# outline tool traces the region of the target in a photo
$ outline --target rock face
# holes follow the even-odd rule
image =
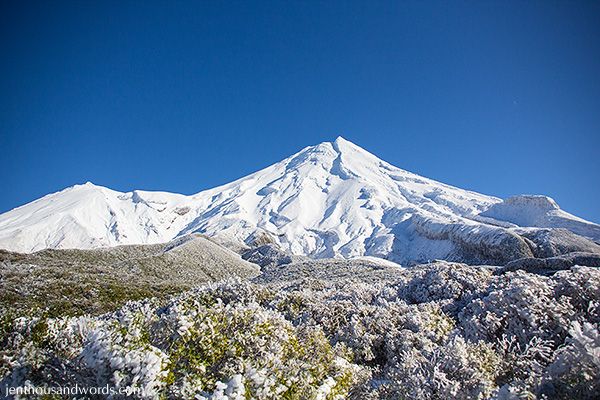
[[[550,275],[558,271],[564,270],[568,270],[572,267],[579,265],[591,267],[600,268],[600,254],[592,253],[577,252],[558,256],[546,258],[525,258],[512,261],[503,267],[496,270],[496,274],[502,274],[511,271],[523,270],[527,272],[545,275]]]
[[[574,251],[598,252],[598,247],[576,235],[598,240],[600,227],[560,210],[553,200],[544,196],[518,196],[505,201],[440,183],[393,166],[342,137],[309,147],[271,166],[228,184],[189,196],[162,192],[135,191],[123,193],[90,184],[78,185],[50,195],[0,215],[0,248],[22,252],[30,252],[50,248],[100,248],[126,244],[147,244],[162,243],[193,233],[200,233],[238,252],[272,244],[288,255],[315,258],[351,258],[365,256],[384,258],[403,265],[412,265],[439,259],[476,264],[502,265],[521,258],[554,256]],[[272,258],[273,248],[265,247],[246,256]]]
[[[273,244],[266,244],[246,250],[242,254],[242,258],[245,260],[258,265],[261,267],[270,266],[277,266],[285,264],[290,264],[294,259],[292,256],[284,252],[277,246]]]
[[[515,230],[519,235],[527,240],[530,245],[533,256],[539,258],[547,258],[575,252],[584,252],[600,254],[600,245],[587,238],[577,235],[566,229],[560,229],[521,229]]]
[[[500,227],[482,224],[473,224],[468,221],[451,223],[446,223],[424,219],[414,216],[410,221],[414,226],[415,231],[421,236],[427,240],[439,243],[447,243],[447,246],[439,246],[446,252],[438,254],[435,258],[458,262],[464,262],[474,265],[480,264],[503,265],[512,260],[533,256],[531,249],[526,240],[517,233],[512,230]],[[405,253],[401,253],[394,259],[403,264],[417,264],[427,262],[432,259],[425,259],[417,254],[409,256]],[[411,242],[405,246],[410,249]],[[417,242],[413,239],[412,243]]]

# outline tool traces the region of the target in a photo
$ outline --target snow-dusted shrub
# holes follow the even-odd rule
[[[140,304],[140,307],[127,310],[123,309],[115,314],[115,318],[106,321],[90,332],[87,338],[87,343],[81,355],[86,367],[95,372],[97,386],[109,385],[115,388],[127,388],[131,390],[138,390],[147,398],[155,398],[162,391],[167,372],[165,368],[168,362],[168,356],[160,349],[154,346],[150,339],[148,322],[156,318],[148,304]]]
[[[552,280],[556,283],[554,287],[554,296],[558,299],[564,297],[568,299],[578,313],[577,318],[581,322],[585,320],[596,324],[600,323],[600,275],[597,269],[588,267],[577,266],[567,271],[560,271],[553,275]]]
[[[76,383],[99,387],[107,386],[133,391],[130,397],[154,399],[164,397],[179,399],[199,398],[214,399],[344,398],[364,373],[362,368],[350,362],[352,354],[343,344],[333,346],[319,327],[306,325],[294,326],[277,311],[260,306],[255,300],[266,302],[273,296],[257,285],[227,283],[188,292],[175,298],[168,304],[159,307],[153,302],[130,302],[116,312],[97,318],[72,318],[40,320],[25,318],[14,323],[12,354],[16,360],[9,366],[10,378],[3,380],[16,387],[32,380],[35,385]],[[39,374],[58,361],[57,368],[69,368],[72,374],[71,380],[54,381]]]
[[[557,351],[554,362],[548,368],[545,382],[540,391],[549,397],[557,399],[597,399],[600,392],[600,332],[597,325],[589,323],[581,324],[577,322],[573,322],[569,331],[570,336],[567,340],[566,345]]]
[[[417,399],[468,399],[489,398],[495,388],[495,380],[501,360],[490,345],[482,342],[474,343],[466,342],[461,336],[453,336],[439,345],[410,331],[402,331],[394,341],[399,344],[396,355],[386,372],[387,383],[380,389],[387,397]]]
[[[455,311],[487,288],[492,275],[489,270],[458,264],[453,265],[443,262],[437,262],[432,264],[413,268],[410,272],[408,280],[397,285],[398,296],[409,303],[423,303],[441,300],[451,300],[443,303],[450,305],[450,311]]]
[[[2,340],[0,348],[0,377],[3,377],[2,384],[13,387],[21,385],[32,377],[45,376],[45,383],[51,386],[60,386],[69,380],[68,376],[76,375],[76,383],[83,385],[88,385],[92,383],[88,376],[79,374],[76,367],[71,362],[62,362],[77,356],[82,351],[85,338],[96,323],[94,319],[86,317],[62,318],[52,318],[38,317],[30,318],[22,317],[14,320],[12,324],[12,330],[6,333]]]
[[[358,280],[355,273],[343,275],[339,263],[335,265],[339,279],[327,279],[325,267],[313,278],[306,269],[286,279],[263,280],[259,283],[227,282],[196,288],[165,301],[132,301],[113,313],[97,317],[59,318],[22,317],[3,323],[0,352],[2,383],[15,386],[25,384],[108,386],[145,390],[128,398],[207,399],[347,399],[358,400],[385,399],[599,399],[600,340],[598,314],[600,271],[592,268],[578,267],[546,277],[518,271],[494,276],[484,269],[442,262],[401,271],[387,278],[366,273]]]
[[[304,290],[299,292],[283,293],[271,305],[282,312],[289,319],[296,324],[320,326],[332,343],[342,343],[352,349],[355,361],[362,362],[370,362],[383,357],[385,336],[389,332],[404,323],[405,314],[408,309],[404,302],[380,302],[374,296],[378,291],[371,286],[362,284],[358,284],[344,289],[330,288],[321,289],[317,292]]]
[[[554,287],[552,279],[541,276],[518,271],[504,274],[492,283],[488,291],[483,297],[474,300],[460,311],[458,317],[466,338],[470,340],[483,340],[487,342],[496,343],[505,336],[515,337],[520,346],[525,346],[534,338],[550,341],[556,346],[562,342],[566,336],[568,328],[575,315],[575,310],[567,297],[556,298],[554,294]]]
[[[347,381],[352,379],[353,369],[346,367],[342,357],[346,355],[342,348],[333,348],[320,329],[313,327],[295,327],[276,311],[263,309],[256,302],[246,305],[224,304],[218,300],[211,308],[174,304],[165,311],[169,318],[176,322],[176,333],[167,350],[170,361],[167,381],[177,395],[186,398],[199,393],[206,397],[211,390],[219,390],[226,380],[239,375],[245,384],[244,395],[249,395],[253,398],[276,398],[288,396],[293,397],[302,393],[315,395],[326,380],[333,380],[331,391],[343,393],[347,388]]]
[[[515,336],[510,336],[503,335],[500,341],[496,343],[494,347],[501,358],[501,362],[498,366],[496,383],[500,388],[498,397],[504,399],[535,398],[534,392],[541,382],[544,367],[550,361],[552,354],[552,342],[547,341],[534,337],[530,342],[525,345],[521,345]]]

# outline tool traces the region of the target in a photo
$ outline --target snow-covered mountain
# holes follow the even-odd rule
[[[522,226],[550,228],[562,227],[600,241],[600,227],[561,211],[550,198],[523,196],[507,201],[442,184],[395,167],[339,136],[335,141],[308,147],[282,161],[234,182],[189,196],[163,192],[137,191],[122,193],[88,183],[67,188],[0,215],[0,248],[22,252],[30,252],[48,248],[94,248],[118,245],[165,242],[186,234],[198,232],[229,243],[250,243],[254,241],[272,241],[293,254],[315,257],[336,257],[375,256],[405,263],[442,258],[472,262],[504,263],[516,258],[534,255],[536,244],[524,239]],[[585,244],[575,250],[588,250],[595,243],[581,239]]]

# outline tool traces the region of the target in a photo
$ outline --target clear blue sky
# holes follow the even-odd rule
[[[309,145],[343,136],[397,166],[446,183],[501,197],[522,193],[542,193],[554,197],[565,210],[600,223],[600,2],[548,1],[393,2],[199,1],[104,1],[50,2],[2,1],[0,11],[0,212],[77,183],[88,181],[122,191],[137,189],[174,191],[189,194],[227,182],[269,165]]]

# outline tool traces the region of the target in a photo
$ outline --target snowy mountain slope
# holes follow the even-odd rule
[[[250,242],[260,235],[267,238],[293,254],[320,258],[370,256],[386,258],[403,264],[441,258],[471,262],[486,262],[502,264],[517,258],[532,256],[531,242],[524,239],[507,223],[499,222],[496,214],[486,217],[484,212],[502,203],[500,199],[452,187],[394,167],[341,137],[334,141],[308,147],[280,162],[231,183],[190,196],[159,192],[137,191],[122,193],[90,184],[76,186],[44,197],[0,216],[0,248],[26,252],[47,248],[92,248],[126,244],[165,242],[188,233],[202,233],[228,243]]]
[[[84,249],[113,246],[123,244],[148,244],[165,242],[177,236],[178,228],[185,226],[186,221],[183,217],[188,210],[183,205],[189,200],[186,196],[168,193],[135,191],[128,193],[122,193],[88,183],[81,185],[77,185],[47,196],[8,212],[0,216],[0,248],[23,252],[30,252],[48,248],[79,248]]]
[[[203,210],[184,232],[197,231],[211,236],[220,235],[242,238],[247,237],[258,228],[271,234],[274,241],[293,253],[318,257],[373,255],[389,254],[393,246],[394,236],[391,230],[396,224],[416,214],[446,222],[458,221],[462,216],[475,215],[501,200],[455,188],[430,180],[392,166],[341,137],[334,142],[328,142],[306,148],[293,156],[264,170],[232,183],[194,196],[200,203]]]
[[[594,224],[561,210],[557,203],[551,197],[536,195],[522,195],[508,198],[502,202],[495,204],[487,210],[480,214],[481,216],[511,223],[523,227],[564,228],[569,230],[579,235],[587,237],[600,242],[600,225]]]

